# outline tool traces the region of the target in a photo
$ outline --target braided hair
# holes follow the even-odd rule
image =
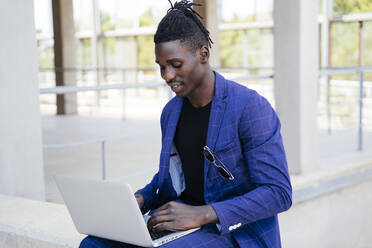
[[[201,6],[201,4],[191,2],[188,0],[182,0],[174,4],[169,0],[171,7],[161,21],[158,26],[157,30],[155,34],[154,39],[155,44],[157,44],[170,41],[179,40],[183,43],[185,43],[195,50],[202,48],[203,46],[207,46],[211,48],[212,41],[209,35],[209,32],[204,26],[199,19],[203,19],[191,6]]]

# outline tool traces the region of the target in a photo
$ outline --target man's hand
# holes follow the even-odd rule
[[[144,196],[142,194],[138,193],[136,195],[135,193],[135,198],[136,198],[138,205],[140,209],[142,208],[145,202]]]
[[[165,230],[186,230],[199,227],[206,224],[218,222],[218,218],[214,210],[211,205],[197,206],[193,206],[180,203],[172,201],[165,204],[156,210],[156,212],[152,215],[147,224],[149,230],[153,230],[159,232]]]

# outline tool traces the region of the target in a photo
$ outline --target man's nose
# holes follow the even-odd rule
[[[164,71],[162,76],[163,78],[167,83],[173,80],[174,79],[176,74],[174,69],[170,68],[166,68]]]

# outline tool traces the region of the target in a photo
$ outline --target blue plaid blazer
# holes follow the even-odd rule
[[[220,224],[220,235],[230,234],[240,247],[281,247],[279,228],[277,214],[290,208],[292,191],[282,139],[280,132],[280,121],[267,100],[254,91],[232,81],[227,80],[215,72],[216,77],[214,97],[212,101],[206,144],[228,168],[235,178],[231,181],[222,178],[215,167],[205,160],[204,167],[204,196],[206,204],[211,204],[218,216]],[[170,174],[170,159],[175,131],[181,111],[183,102],[183,98],[173,97],[164,108],[161,117],[162,145],[160,157],[159,171],[153,178],[151,182],[138,192],[143,194],[145,198],[145,204],[142,210],[144,212],[154,209],[171,200],[176,200],[179,193],[176,188],[179,183]],[[182,170],[179,176],[182,180]]]

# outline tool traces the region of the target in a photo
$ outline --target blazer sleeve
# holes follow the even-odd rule
[[[153,205],[156,201],[158,193],[158,173],[156,173],[150,183],[148,184],[143,188],[137,191],[136,194],[139,193],[143,195],[145,200],[144,206],[140,209],[143,214],[151,210]]]
[[[241,115],[239,123],[239,137],[244,155],[245,163],[250,174],[250,183],[255,184],[255,189],[240,196],[227,200],[214,203],[212,205],[218,216],[221,227],[221,233],[229,233],[232,229],[230,227],[234,225],[243,226],[250,223],[276,215],[278,213],[289,209],[292,203],[292,189],[289,177],[285,153],[280,132],[280,122],[275,112],[265,98],[262,97],[256,93],[254,93],[250,102],[245,107]]]

